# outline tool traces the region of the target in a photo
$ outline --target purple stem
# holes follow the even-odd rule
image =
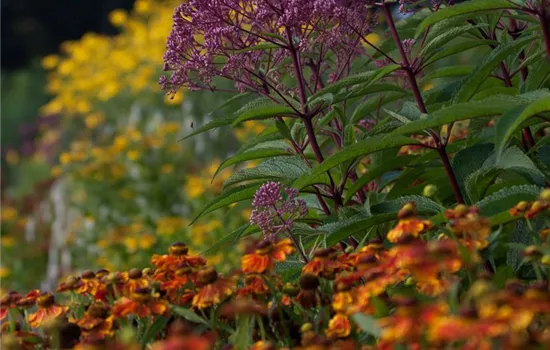
[[[415,73],[411,67],[394,22],[389,3],[384,3],[383,8],[386,19],[396,45],[399,51],[402,60],[401,64],[402,68],[406,73],[418,106],[421,112],[427,114],[428,112],[419,89],[416,79]],[[447,154],[445,150],[445,144],[441,142],[440,138],[433,130],[428,130],[437,145],[437,150],[444,167],[452,188],[457,203],[464,203],[456,177],[453,171]]]

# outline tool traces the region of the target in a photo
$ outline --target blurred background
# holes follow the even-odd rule
[[[70,274],[103,268],[113,271],[147,266],[152,253],[163,253],[172,242],[183,241],[199,254],[220,238],[247,221],[249,213],[244,207],[235,206],[225,211],[217,211],[189,227],[193,216],[220,192],[229,173],[222,173],[211,183],[212,177],[220,162],[250,135],[257,135],[264,127],[258,122],[246,123],[242,129],[211,132],[185,141],[177,141],[210,119],[204,116],[228,96],[203,92],[167,96],[159,88],[158,79],[162,72],[162,57],[172,21],[172,11],[179,1],[165,0],[106,0],[89,2],[69,1],[4,0],[1,4],[2,44],[1,103],[1,263],[0,272],[2,292],[13,289],[23,292],[31,288],[54,289],[59,280]],[[217,251],[219,264],[223,251]],[[224,264],[231,264],[231,259],[224,258]]]

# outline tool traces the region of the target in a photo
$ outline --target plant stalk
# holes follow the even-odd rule
[[[401,64],[402,68],[406,72],[409,83],[413,91],[419,110],[423,113],[427,114],[428,112],[417,83],[415,73],[411,67],[394,22],[390,6],[386,1],[383,6],[384,12],[389,28],[399,52],[402,60]],[[437,145],[437,150],[444,167],[452,188],[457,203],[464,203],[456,177],[452,169],[445,147],[440,138],[433,130],[428,130]]]
[[[550,24],[548,20],[548,11],[547,13],[548,8],[547,5],[548,5],[547,1],[543,1],[541,5],[541,9],[538,18],[539,16],[539,23],[540,23],[543,35],[547,57],[550,61]]]

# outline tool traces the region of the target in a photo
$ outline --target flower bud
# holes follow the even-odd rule
[[[290,296],[294,296],[298,295],[299,291],[299,290],[298,286],[292,283],[286,283],[283,288],[283,293],[284,293]]]
[[[142,271],[140,269],[134,268],[128,272],[128,277],[131,279],[138,279],[142,277],[143,275]]]
[[[320,284],[319,279],[318,277],[312,274],[306,274],[302,275],[299,281],[300,285],[301,288],[307,290],[313,290],[318,288]]]
[[[308,322],[309,323],[304,323],[300,328],[300,332],[303,333],[311,331],[313,329],[313,325],[312,324]]]
[[[424,196],[429,198],[433,197],[436,193],[437,191],[437,187],[434,185],[426,185],[423,190],[423,194]]]
[[[414,202],[410,202],[406,204],[399,210],[398,215],[398,217],[399,219],[403,219],[414,215],[416,214],[416,206]]]
[[[185,244],[180,242],[176,242],[169,247],[169,254],[174,256],[187,255],[189,249]]]
[[[542,201],[546,202],[550,202],[550,190],[548,187],[541,192],[539,197]]]

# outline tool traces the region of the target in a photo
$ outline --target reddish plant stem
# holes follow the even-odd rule
[[[550,61],[550,25],[548,19],[548,2],[545,0],[543,0],[541,4],[540,12],[538,13],[539,21],[542,30],[545,46],[545,48],[547,53],[547,57]]]
[[[415,73],[411,67],[394,22],[389,3],[384,3],[383,7],[386,20],[393,37],[395,43],[401,56],[402,61],[401,63],[402,69],[406,72],[409,83],[413,91],[414,96],[420,111],[427,114],[428,112],[417,83]],[[440,136],[432,130],[428,130],[431,136],[434,140],[441,160],[443,164],[457,203],[464,203],[456,177],[454,173],[448,156],[445,149],[445,144],[441,142]]]
[[[303,120],[310,143],[316,158],[319,163],[323,163],[324,159],[321,149],[315,135],[314,127],[312,121],[313,115],[309,113],[307,102],[306,92],[303,74],[301,68],[297,52],[293,44],[291,32],[287,30],[287,35],[289,42],[289,48],[298,85],[299,94],[303,112],[302,120]],[[327,171],[331,184],[331,191],[336,205],[336,209],[343,204],[341,196],[336,189],[334,181],[331,175]]]
[[[285,221],[284,220],[277,210],[277,206],[273,205],[273,209],[274,211],[277,215],[282,225],[284,225],[289,236],[289,237],[293,242],[295,246],[297,251],[299,252],[303,259],[305,263],[309,263],[309,258],[308,260],[307,256],[300,246],[298,241],[290,229],[290,228],[285,225]]]

